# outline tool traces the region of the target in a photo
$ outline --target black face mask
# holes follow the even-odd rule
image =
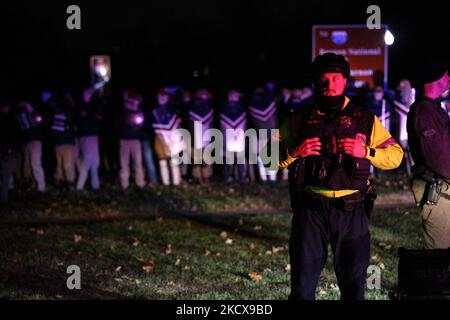
[[[316,94],[315,96],[315,100],[319,107],[325,111],[325,112],[330,111],[334,111],[342,107],[345,101],[345,96],[344,94],[339,96],[324,96],[320,94]]]

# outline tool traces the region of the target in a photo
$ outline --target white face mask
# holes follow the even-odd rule
[[[162,96],[158,96],[158,103],[161,105],[166,105],[168,103],[169,99],[169,97],[164,95],[160,95]]]
[[[375,92],[374,95],[375,100],[380,101],[383,99],[384,95],[384,93],[382,92]]]

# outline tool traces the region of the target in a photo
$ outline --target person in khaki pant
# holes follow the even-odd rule
[[[181,169],[176,156],[185,149],[185,143],[174,140],[172,136],[177,129],[181,128],[181,123],[182,121],[179,115],[179,112],[170,101],[170,96],[166,89],[159,89],[157,96],[157,105],[152,111],[151,116],[152,126],[156,135],[154,148],[159,160],[159,166],[161,178],[163,185],[168,186],[172,184],[176,186],[181,184]]]
[[[446,109],[442,108],[440,98],[443,93],[449,89],[449,82],[448,67],[445,63],[437,61],[427,61],[423,67],[422,78],[424,84],[423,97],[419,97],[411,106],[408,115],[407,124],[409,148],[414,162],[413,172],[414,176],[412,190],[417,203],[421,208],[421,213],[425,246],[428,249],[445,249],[450,247],[450,142],[450,119]],[[441,190],[434,193],[431,189],[433,179],[441,181]]]
[[[55,146],[55,153],[56,157],[57,165],[56,177],[57,181],[66,181],[72,185],[75,181],[74,148],[74,144],[63,144]]]
[[[45,192],[46,187],[44,171],[42,165],[42,129],[41,127],[42,117],[33,107],[28,101],[23,100],[16,106],[16,116],[18,118],[24,144],[23,153],[24,160],[23,167],[23,174],[25,179],[29,179],[32,175],[37,184],[37,190],[40,192]]]
[[[65,182],[72,186],[75,184],[75,161],[74,156],[75,134],[75,130],[72,118],[66,104],[62,103],[56,108],[53,118],[53,121],[51,127],[53,141],[55,148],[55,153],[57,165],[56,172],[56,180],[59,182]]]
[[[143,112],[139,108],[142,98],[135,90],[130,90],[124,92],[124,109],[118,114],[118,118],[116,120],[116,130],[119,138],[120,152],[120,181],[122,189],[125,190],[129,187],[130,167],[130,159],[131,157],[134,172],[135,184],[141,188],[145,186],[144,173],[142,161],[141,143],[140,140],[142,133],[142,129],[145,119]]]

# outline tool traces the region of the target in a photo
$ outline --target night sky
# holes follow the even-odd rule
[[[307,83],[306,71],[311,59],[311,25],[316,24],[365,24],[367,18],[366,9],[369,4],[378,4],[381,8],[381,23],[387,24],[396,38],[394,45],[389,48],[389,83],[392,88],[403,77],[417,81],[417,68],[424,54],[433,50],[442,55],[449,56],[449,12],[444,2],[425,1],[418,4],[407,1],[373,2],[309,1],[123,1],[17,1],[2,1],[0,5],[1,66],[1,84],[4,92],[26,94],[48,87],[68,87],[76,90],[89,83],[89,55],[94,54],[109,54],[112,58],[113,86],[119,88],[126,86],[135,86],[144,91],[151,91],[162,85],[177,84],[194,87],[206,84],[213,89],[233,86],[250,87],[268,79],[276,79],[280,85],[303,85]],[[71,31],[66,28],[66,9],[69,4],[78,4],[81,8],[82,31]],[[196,69],[201,73],[205,66],[209,66],[210,74],[208,79],[192,77]]]

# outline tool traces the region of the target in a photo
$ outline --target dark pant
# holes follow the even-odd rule
[[[16,166],[16,158],[14,157],[9,157],[4,159],[0,159],[0,202],[6,202],[8,199],[8,193],[15,166]]]
[[[370,256],[370,235],[368,229],[368,221],[362,201],[354,201],[348,203],[342,199],[331,199],[317,196],[313,196],[303,193],[296,193],[292,201],[297,202],[293,205],[294,211],[289,249],[291,268],[291,293],[288,299],[297,299],[314,300],[318,280],[326,262],[329,243],[334,256],[334,267],[341,293],[341,300],[363,300],[367,272]]]

